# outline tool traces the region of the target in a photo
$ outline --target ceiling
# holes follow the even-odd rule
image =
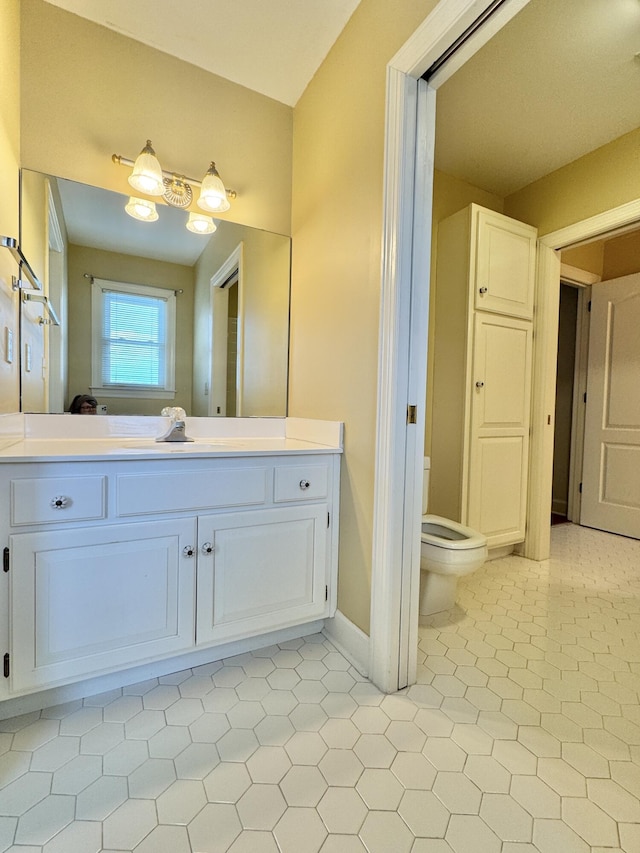
[[[57,6],[290,106],[294,106],[361,0],[180,0],[46,0]]]
[[[70,242],[78,245],[189,266],[195,264],[208,242],[210,237],[189,232],[185,226],[187,215],[185,211],[166,205],[160,206],[159,217],[153,225],[133,219],[125,213],[124,208],[127,198],[117,193],[71,181],[58,178],[57,183],[64,213],[65,224]]]
[[[640,26],[640,0],[533,0],[438,90],[436,101],[436,168],[503,197],[624,134],[640,126]]]

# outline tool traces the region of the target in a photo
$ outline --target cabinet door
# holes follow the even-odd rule
[[[475,208],[476,265],[475,276],[472,280],[475,288],[475,308],[486,311],[492,311],[512,316],[531,319],[533,315],[537,231],[530,226],[489,210]]]
[[[531,383],[532,327],[530,322],[478,312],[475,319],[471,404],[471,424],[469,450],[468,514],[465,523],[488,536],[490,547],[523,541],[525,532]]]
[[[232,513],[199,518],[199,547],[197,589],[197,641],[198,645],[241,636],[248,636],[323,617],[326,611],[328,512],[326,504],[321,504]]]
[[[10,537],[12,560],[10,577],[11,597],[11,687],[14,692],[69,682],[192,648],[194,643],[195,541],[195,519],[168,521],[20,534]],[[190,545],[192,556],[182,553]]]

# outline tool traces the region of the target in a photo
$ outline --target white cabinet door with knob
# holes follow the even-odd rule
[[[329,516],[327,504],[312,504],[199,517],[199,545],[197,591],[197,644],[204,644],[236,637],[253,635],[322,617],[326,613],[327,579],[326,565],[328,542]]]
[[[531,384],[532,334],[531,323],[514,318],[477,312],[475,317],[473,369],[476,380],[471,391],[471,420],[469,450],[467,525],[485,534],[495,546],[522,540],[525,535]]]
[[[79,528],[14,535],[10,537],[12,564],[10,575],[11,619],[11,685],[14,692],[50,686],[192,648],[195,634],[194,610],[196,521],[192,518]]]

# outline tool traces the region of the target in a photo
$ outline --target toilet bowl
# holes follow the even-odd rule
[[[425,616],[449,609],[455,604],[457,582],[459,577],[469,574],[477,569],[486,561],[488,553],[486,536],[470,528],[448,519],[426,513],[430,462],[429,458],[425,456],[423,490],[423,513],[421,525],[421,540],[420,563],[421,573],[419,614]]]

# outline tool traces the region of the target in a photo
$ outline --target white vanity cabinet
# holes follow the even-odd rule
[[[474,204],[439,223],[437,246],[431,458],[429,511],[460,522],[487,535],[489,547],[505,546],[525,540],[532,370],[533,312],[537,233],[534,228]]]
[[[4,698],[71,683],[164,659],[169,673],[173,657],[210,649],[214,661],[217,646],[320,620],[335,613],[336,596],[339,459],[338,453],[300,455],[230,456],[172,459],[19,463],[1,465],[8,551],[5,561],[6,594],[0,609],[0,636],[4,641],[5,676],[0,695]]]

